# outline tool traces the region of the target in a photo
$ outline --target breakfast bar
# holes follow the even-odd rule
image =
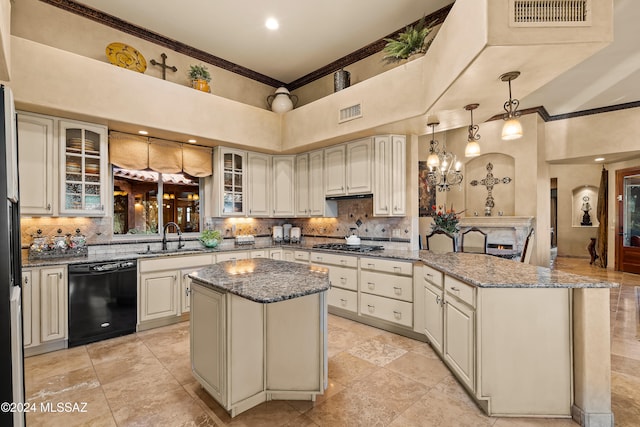
[[[330,286],[327,268],[268,259],[248,259],[222,262],[193,272],[190,276],[193,281],[191,289],[191,360],[193,374],[209,394],[229,412],[232,417],[265,401],[282,399],[293,400],[315,400],[315,396],[324,392],[327,382],[327,314],[326,293]]]
[[[422,294],[420,312],[425,313],[418,328],[423,328],[428,339],[452,371],[487,414],[492,416],[571,417],[582,425],[612,426],[609,291],[619,284],[485,255],[460,253],[437,254],[420,250],[420,258],[423,262],[421,284],[416,280],[416,293]]]

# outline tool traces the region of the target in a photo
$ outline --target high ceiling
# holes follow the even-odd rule
[[[78,0],[78,2],[169,38],[173,39],[282,82],[291,82],[390,34],[421,17],[436,11],[449,4],[452,0],[328,0],[313,2],[295,0],[241,1],[185,0],[179,2],[172,0]],[[636,0],[614,0],[614,42],[590,58],[521,100],[521,109],[543,105],[552,116],[631,102],[640,101],[640,50],[637,40],[637,24],[640,20],[640,3]],[[275,17],[281,26],[273,32],[265,27],[265,19]],[[518,96],[516,79],[513,83],[514,97]]]

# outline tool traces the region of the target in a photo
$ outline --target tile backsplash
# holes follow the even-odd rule
[[[270,236],[273,226],[288,223],[301,228],[303,236],[340,237],[350,235],[353,227],[356,234],[363,238],[374,238],[402,240],[411,238],[411,222],[409,217],[373,217],[373,201],[370,197],[364,199],[350,199],[337,201],[338,209],[338,217],[332,218],[206,218],[204,227],[221,230],[225,238],[231,238],[237,235],[252,234],[258,236]],[[86,236],[88,244],[110,243],[113,239],[112,217],[95,218],[73,217],[23,217],[21,221],[22,243],[24,247],[30,245],[39,228],[44,236],[57,236],[60,229],[63,234],[75,234],[76,229]]]

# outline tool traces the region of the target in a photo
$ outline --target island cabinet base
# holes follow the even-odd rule
[[[238,414],[268,400],[315,400],[315,396],[324,392],[327,382],[327,308],[324,292],[267,304],[257,303],[233,294],[217,291],[195,280],[192,285],[191,300],[191,360],[193,374],[207,392],[234,417]]]

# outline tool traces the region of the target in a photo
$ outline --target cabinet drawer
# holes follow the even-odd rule
[[[413,282],[411,277],[401,276],[362,270],[361,273],[361,291],[373,294],[402,300],[412,302],[413,298],[412,292]]]
[[[332,287],[328,292],[328,305],[340,308],[349,311],[356,313],[357,311],[357,292]]]
[[[248,259],[249,258],[249,254],[247,252],[241,251],[234,252],[236,251],[232,252],[222,253],[216,254],[216,262],[229,261],[244,259]]]
[[[445,276],[444,283],[445,281],[445,288],[447,293],[456,297],[462,301],[466,303],[472,307],[475,307],[476,302],[475,299],[475,287],[458,280],[449,276]]]
[[[425,280],[440,288],[444,287],[443,286],[443,273],[437,270],[423,264],[423,276]]]
[[[262,250],[254,250],[250,252],[250,257],[253,258],[268,258],[268,250],[266,249]]]
[[[413,312],[411,303],[387,298],[370,294],[360,293],[360,314],[367,315],[412,328]]]
[[[198,255],[161,257],[145,260],[139,260],[138,267],[140,273],[168,270],[173,270],[187,268],[207,266],[213,263],[214,256],[211,254],[202,254]]]
[[[333,266],[329,268],[329,276],[332,287],[335,287],[357,291],[358,287],[358,282],[357,269],[345,268]]]
[[[349,267],[356,268],[358,258],[354,256],[347,256],[335,254],[313,252],[310,256],[311,262],[318,263]]]
[[[310,256],[309,252],[296,250],[295,252],[294,250],[294,259],[298,261],[309,261],[310,257]]]
[[[403,275],[412,276],[413,272],[413,264],[408,262],[404,262],[374,258],[363,257],[361,260],[361,268],[363,269]]]

